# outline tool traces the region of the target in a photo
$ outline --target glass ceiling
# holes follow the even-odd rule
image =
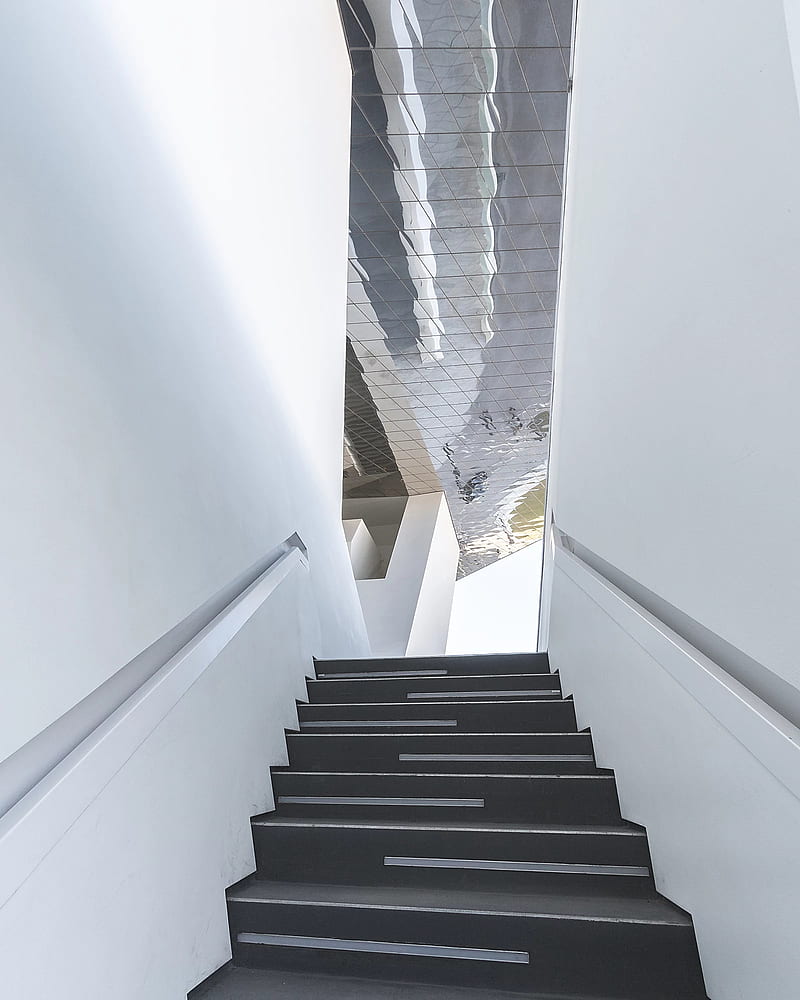
[[[350,221],[344,469],[344,496],[375,496],[445,491],[461,548],[460,575],[468,574],[540,538],[543,527],[571,29],[572,0],[339,0],[353,64]]]

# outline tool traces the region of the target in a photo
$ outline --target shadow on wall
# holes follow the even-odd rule
[[[537,649],[538,620],[543,543],[538,541],[456,582],[446,653],[452,654],[529,652]]]

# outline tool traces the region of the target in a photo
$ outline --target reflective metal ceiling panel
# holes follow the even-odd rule
[[[345,495],[445,491],[460,542],[462,576],[541,537],[543,524],[571,28],[572,0],[340,0],[353,66],[347,393],[345,419]]]

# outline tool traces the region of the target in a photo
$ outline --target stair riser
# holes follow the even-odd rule
[[[586,734],[468,735],[449,732],[438,736],[410,734],[396,735],[355,735],[287,734],[291,767],[304,770],[320,769],[417,772],[421,771],[483,773],[588,773],[595,769],[593,760],[576,760],[568,758],[592,756],[591,738]],[[450,757],[498,755],[510,759],[472,760],[454,759]],[[551,756],[558,760],[514,760],[518,755]]]
[[[320,753],[315,755],[303,753],[290,758],[294,767],[305,770],[329,771],[332,766],[354,772],[360,771],[371,772],[380,771],[412,775],[418,773],[422,767],[429,773],[447,775],[456,770],[467,775],[528,775],[532,776],[579,775],[592,775],[598,772],[596,766],[590,762],[572,761],[543,762],[513,761],[500,762],[472,761],[399,761],[395,758],[377,757],[366,757],[356,760],[351,757],[324,756]]]
[[[635,867],[650,870],[645,838],[640,837],[470,833],[459,831],[395,831],[257,826],[253,827],[259,877],[327,883],[374,884],[507,891],[533,891],[606,892],[611,890],[622,895],[643,895],[654,891],[650,875],[503,870],[397,863],[397,859],[435,859],[446,858],[545,863]]]
[[[351,974],[555,993],[663,1000],[698,994],[696,949],[691,928],[588,920],[558,920],[541,917],[488,914],[266,903],[231,902],[231,929],[235,962],[244,964],[347,972]],[[300,935],[349,940],[408,942],[529,954],[529,964],[344,952],[239,944],[236,938],[240,932]]]
[[[278,858],[307,863],[312,866],[323,863],[331,869],[338,867],[353,871],[382,866],[384,856],[412,856],[511,859],[534,862],[544,861],[614,865],[650,866],[646,837],[624,833],[571,833],[464,830],[456,828],[430,829],[378,829],[351,827],[292,827],[266,823],[253,827],[259,871],[268,864],[272,869],[279,863]]]
[[[300,705],[298,711],[301,731],[314,733],[343,731],[414,732],[417,725],[424,731],[440,732],[495,733],[503,729],[519,732],[544,733],[549,732],[560,733],[576,731],[576,722],[573,702],[566,701],[550,701],[539,704],[519,701],[492,703],[442,703],[416,704]]]
[[[483,819],[540,823],[618,824],[621,820],[614,779],[606,777],[490,777],[483,774],[468,775],[436,774],[360,774],[298,773],[283,771],[273,773],[274,795],[291,795],[441,797],[484,798]],[[280,811],[290,813],[292,808],[283,805]],[[343,808],[338,812],[353,816]]]
[[[503,691],[505,697],[519,697],[513,692],[527,690],[558,693],[542,694],[543,697],[560,697],[561,693],[559,675],[551,674],[488,676],[482,675],[468,676],[424,677],[400,679],[312,680],[307,681],[309,703],[354,703],[419,701],[424,699],[408,698],[408,694],[417,695],[427,693],[481,691]]]
[[[341,674],[386,672],[435,671],[442,676],[466,676],[479,674],[550,673],[547,655],[543,654],[512,654],[493,656],[478,655],[444,657],[440,656],[387,658],[383,659],[323,660],[316,661],[316,671],[318,676]]]

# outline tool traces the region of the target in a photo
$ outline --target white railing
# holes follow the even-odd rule
[[[0,909],[4,906],[56,843],[101,792],[234,637],[290,574],[308,566],[304,544],[295,534],[218,593],[35,738],[0,764]]]

